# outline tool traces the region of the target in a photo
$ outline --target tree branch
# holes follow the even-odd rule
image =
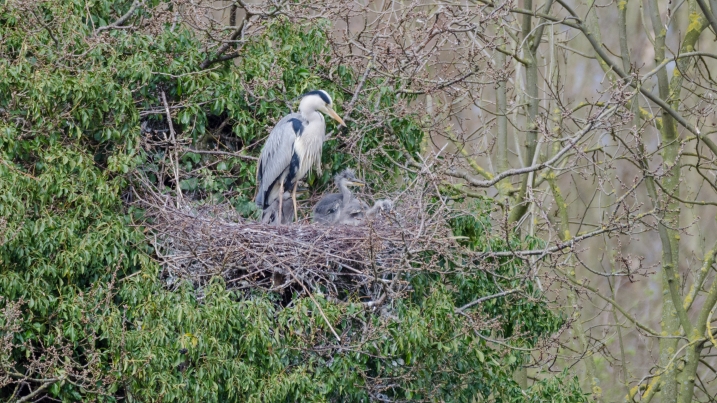
[[[716,35],[717,35],[717,19],[713,13],[716,10],[710,10],[704,0],[696,0],[697,3]]]
[[[97,28],[94,33],[96,35],[105,30],[108,30],[120,27],[124,22],[126,22],[139,7],[144,4],[144,0],[135,0],[132,4],[130,8],[127,12],[114,22],[106,26]]]
[[[585,36],[601,59],[614,71],[631,86],[637,89],[645,96],[659,106],[685,128],[692,133],[699,136],[700,132],[698,128],[690,124],[664,101],[657,96],[646,90],[643,86],[639,85],[634,81],[618,66],[612,61],[602,47],[579,18],[563,0],[555,0],[560,4],[578,21],[575,25]]]
[[[491,180],[481,181],[465,173],[458,172],[454,171],[449,173],[449,175],[466,180],[471,185],[475,187],[486,188],[494,185],[503,179],[512,176],[529,173],[549,167],[561,159],[564,154],[572,148],[588,133],[595,127],[600,125],[602,120],[608,118],[614,114],[619,105],[615,105],[603,111],[599,116],[590,120],[587,126],[581,130],[554,156],[548,160],[542,163],[533,165],[527,167],[507,170],[495,175]]]
[[[511,290],[505,291],[495,294],[479,298],[455,310],[456,313],[461,313],[467,309],[472,307],[485,301],[505,296],[518,292],[522,291],[521,287]]]
[[[224,61],[232,59],[239,56],[238,51],[230,53],[229,55],[223,55],[223,53],[229,49],[234,43],[233,43],[240,34],[243,38],[243,32],[246,26],[247,19],[245,18],[232,34],[229,39],[229,41],[225,42],[216,52],[213,58],[207,57],[200,65],[200,69],[205,69],[213,64]],[[247,18],[250,16],[247,14]]]

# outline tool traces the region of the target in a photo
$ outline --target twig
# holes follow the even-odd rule
[[[455,310],[456,313],[461,313],[467,309],[483,302],[489,300],[501,297],[522,291],[523,290],[520,288],[513,289],[488,296],[482,297],[471,302]]]
[[[298,279],[291,268],[287,267],[291,275],[302,287],[307,293],[311,300],[313,301],[320,313],[325,322],[330,329],[334,336],[336,337],[337,341],[341,342],[341,338],[339,337],[337,333],[334,329],[320,306],[311,293],[304,284],[303,282]]]
[[[182,195],[179,177],[179,162],[177,152],[177,148],[175,132],[173,126],[171,115],[164,91],[161,92],[162,97],[163,105],[164,103],[168,124],[170,129],[170,133],[173,150],[174,154],[174,159],[177,160],[173,162],[170,154],[170,162],[172,163],[174,172],[175,180],[175,184],[177,192],[177,198],[176,205],[178,209],[182,199]]]
[[[257,161],[258,159],[257,157],[240,154],[222,151],[214,150],[203,150],[189,149],[185,149],[185,153],[207,154],[208,155],[220,155],[244,159],[246,160]]]

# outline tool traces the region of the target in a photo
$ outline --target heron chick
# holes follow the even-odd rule
[[[257,169],[257,191],[254,202],[264,211],[262,221],[266,221],[264,215],[275,213],[279,216],[271,221],[278,224],[287,222],[282,218],[284,197],[280,197],[286,190],[291,192],[294,220],[298,220],[296,200],[296,187],[299,180],[303,179],[314,165],[320,173],[321,154],[326,128],[324,117],[320,112],[328,115],[345,127],[344,122],[333,109],[332,99],[326,91],[319,90],[309,92],[303,95],[299,105],[299,112],[287,115],[273,128],[262,150]],[[278,199],[278,206],[272,206]]]
[[[354,196],[348,186],[364,186],[364,183],[356,178],[353,169],[346,169],[335,176],[335,183],[341,193],[334,193],[326,195],[318,202],[314,208],[313,215],[314,222],[326,225],[359,225],[364,222],[366,217],[373,217],[380,211],[392,209],[392,204],[390,200],[379,200],[375,202],[374,206],[370,208],[366,203]]]
[[[316,205],[313,212],[314,221],[322,224],[331,225],[336,224],[343,210],[350,207],[351,203],[355,198],[348,186],[364,186],[364,183],[356,178],[353,169],[346,169],[334,176],[334,182],[341,193],[334,193],[325,195]]]

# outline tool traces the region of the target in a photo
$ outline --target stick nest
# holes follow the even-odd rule
[[[409,289],[405,274],[416,269],[420,257],[422,265],[427,264],[425,251],[436,249],[435,237],[447,238],[443,228],[425,217],[423,212],[404,209],[400,203],[393,211],[357,227],[345,226],[330,227],[304,221],[283,226],[265,225],[242,218],[229,206],[223,205],[198,208],[176,208],[172,199],[154,196],[141,201],[146,217],[147,234],[163,269],[162,277],[168,287],[176,287],[183,280],[190,280],[199,290],[214,276],[221,276],[229,288],[240,289],[260,288],[280,292],[310,293],[319,291],[336,301],[359,297],[367,306],[373,306],[398,297]]]

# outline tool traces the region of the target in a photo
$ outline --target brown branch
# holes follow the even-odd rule
[[[63,377],[59,377],[57,378],[43,379],[42,382],[45,382],[41,386],[36,389],[31,393],[15,401],[16,403],[20,403],[27,402],[34,398],[41,392],[48,388],[57,382],[63,380]]]
[[[630,227],[634,224],[628,223],[622,223],[609,227],[604,227],[599,229],[570,239],[569,241],[560,243],[552,247],[538,250],[505,251],[497,252],[481,252],[476,254],[479,258],[492,257],[512,257],[535,256],[542,256],[561,251],[565,249],[571,249],[578,243],[584,240],[601,234],[619,231]],[[652,215],[655,211],[650,211],[633,218],[633,222],[647,216]]]
[[[637,89],[645,96],[659,106],[685,128],[695,135],[700,136],[700,130],[695,126],[688,123],[678,112],[673,109],[663,100],[646,89],[641,85],[639,85],[616,64],[607,54],[602,47],[584,24],[582,20],[577,16],[570,6],[566,4],[564,0],[557,0],[578,22],[576,26],[584,35],[600,58],[614,71],[632,87]]]

